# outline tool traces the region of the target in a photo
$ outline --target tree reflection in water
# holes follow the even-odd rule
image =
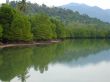
[[[80,57],[86,57],[90,55],[91,54],[97,53],[103,50],[106,50],[110,48],[110,44],[109,41],[105,40],[69,40],[56,44],[40,46],[22,47],[16,47],[0,49],[0,80],[2,81],[11,82],[12,79],[16,77],[18,77],[21,81],[22,82],[26,82],[26,79],[29,78],[28,71],[29,73],[30,68],[34,68],[35,70],[40,72],[41,73],[45,73],[43,72],[48,71],[48,66],[50,63],[53,64],[58,63],[62,63],[66,62],[67,63],[72,61],[73,60],[77,61]]]

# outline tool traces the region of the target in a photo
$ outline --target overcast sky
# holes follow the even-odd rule
[[[104,9],[110,9],[110,0],[26,0],[28,1],[35,2],[39,4],[43,4],[43,3],[49,6],[59,6],[70,3],[74,2],[77,3],[82,3],[92,6],[98,6]],[[0,0],[0,3],[5,2],[5,0]],[[19,1],[20,0],[18,0],[18,1]]]

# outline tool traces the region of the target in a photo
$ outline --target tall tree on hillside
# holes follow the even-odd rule
[[[26,0],[22,0],[18,5],[18,9],[23,12],[25,12],[26,8]]]
[[[6,0],[6,4],[10,3],[9,2],[9,0]]]

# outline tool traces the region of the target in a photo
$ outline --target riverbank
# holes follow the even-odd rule
[[[11,43],[5,44],[1,43],[0,46],[0,48],[12,47],[16,47],[19,46],[17,47],[22,46],[27,46],[40,45],[45,45],[57,43],[61,42],[61,40],[53,40],[49,41],[41,41],[37,42],[25,43]]]

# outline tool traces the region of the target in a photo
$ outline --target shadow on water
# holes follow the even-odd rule
[[[49,45],[41,46],[22,47],[5,48],[0,50],[0,80],[3,81],[8,81],[10,82],[13,78],[18,77],[21,81],[22,82],[26,82],[26,80],[29,76],[28,73],[30,68],[34,68],[36,71],[40,71],[40,73],[42,73],[49,70],[48,67],[49,64],[53,64],[53,65],[57,63],[63,64],[71,67],[74,66],[80,65],[83,66],[89,63],[95,64],[102,61],[110,61],[110,55],[106,53],[107,49],[109,52],[110,46],[110,41],[106,40],[66,40],[61,43]],[[100,54],[100,53],[104,53],[105,54]]]

